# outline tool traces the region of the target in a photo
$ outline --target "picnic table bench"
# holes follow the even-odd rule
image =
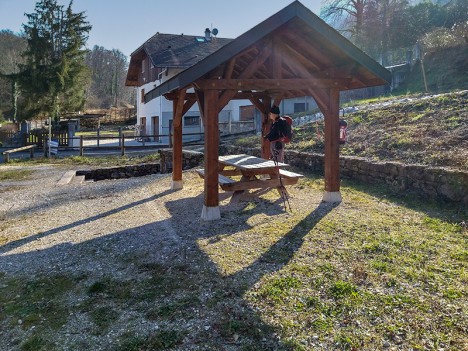
[[[303,175],[282,169],[290,165],[283,163],[276,163],[273,161],[242,154],[238,155],[220,156],[218,163],[218,182],[220,187],[225,191],[233,191],[231,202],[249,190],[256,189],[277,189],[282,194],[287,193],[283,186],[296,184]],[[205,178],[205,169],[198,169],[197,172],[200,177]],[[240,176],[239,180],[232,179],[230,176]]]
[[[37,146],[38,145],[32,144],[34,145],[29,145],[22,147],[7,150],[2,153],[4,156],[5,163],[8,163],[10,160],[10,154],[17,152],[28,150],[30,150],[30,158],[34,158],[34,151]]]

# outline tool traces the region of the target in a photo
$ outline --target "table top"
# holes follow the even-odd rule
[[[266,160],[262,158],[244,154],[235,155],[219,156],[219,163],[224,165],[231,166],[241,169],[247,170],[252,169],[266,169],[273,168],[277,166],[281,167],[288,167],[289,165],[284,163],[280,163],[280,162],[276,165],[273,160]]]

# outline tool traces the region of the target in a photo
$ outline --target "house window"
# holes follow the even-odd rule
[[[306,103],[294,103],[294,113],[303,112],[307,111],[306,110]]]
[[[255,107],[252,105],[249,105],[245,106],[241,106],[239,107],[240,111],[240,121],[251,121],[254,119],[255,113]]]
[[[184,125],[187,126],[199,126],[200,124],[200,116],[187,116],[185,117],[184,118]]]
[[[146,60],[147,59],[143,59],[142,62],[141,68],[141,72],[143,73],[145,72]]]
[[[145,89],[141,89],[141,103],[145,103]]]

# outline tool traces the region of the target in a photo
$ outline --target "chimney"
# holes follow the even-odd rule
[[[211,41],[211,32],[209,28],[206,28],[205,31],[205,41]]]

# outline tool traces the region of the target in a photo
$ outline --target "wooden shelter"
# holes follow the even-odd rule
[[[279,105],[282,99],[312,95],[325,117],[325,192],[322,200],[329,202],[340,202],[339,149],[339,93],[344,90],[387,84],[392,80],[390,73],[328,25],[297,0],[283,9],[205,58],[152,90],[145,95],[145,102],[162,95],[173,102],[174,112],[173,120],[174,134],[172,188],[182,188],[182,117],[195,102],[199,104],[205,129],[205,167],[203,220],[220,219],[218,188],[218,171],[219,141],[218,114],[231,99],[248,99],[263,115],[262,130],[266,133],[269,128],[268,113],[272,104]],[[269,143],[262,139],[262,157],[269,158]]]

